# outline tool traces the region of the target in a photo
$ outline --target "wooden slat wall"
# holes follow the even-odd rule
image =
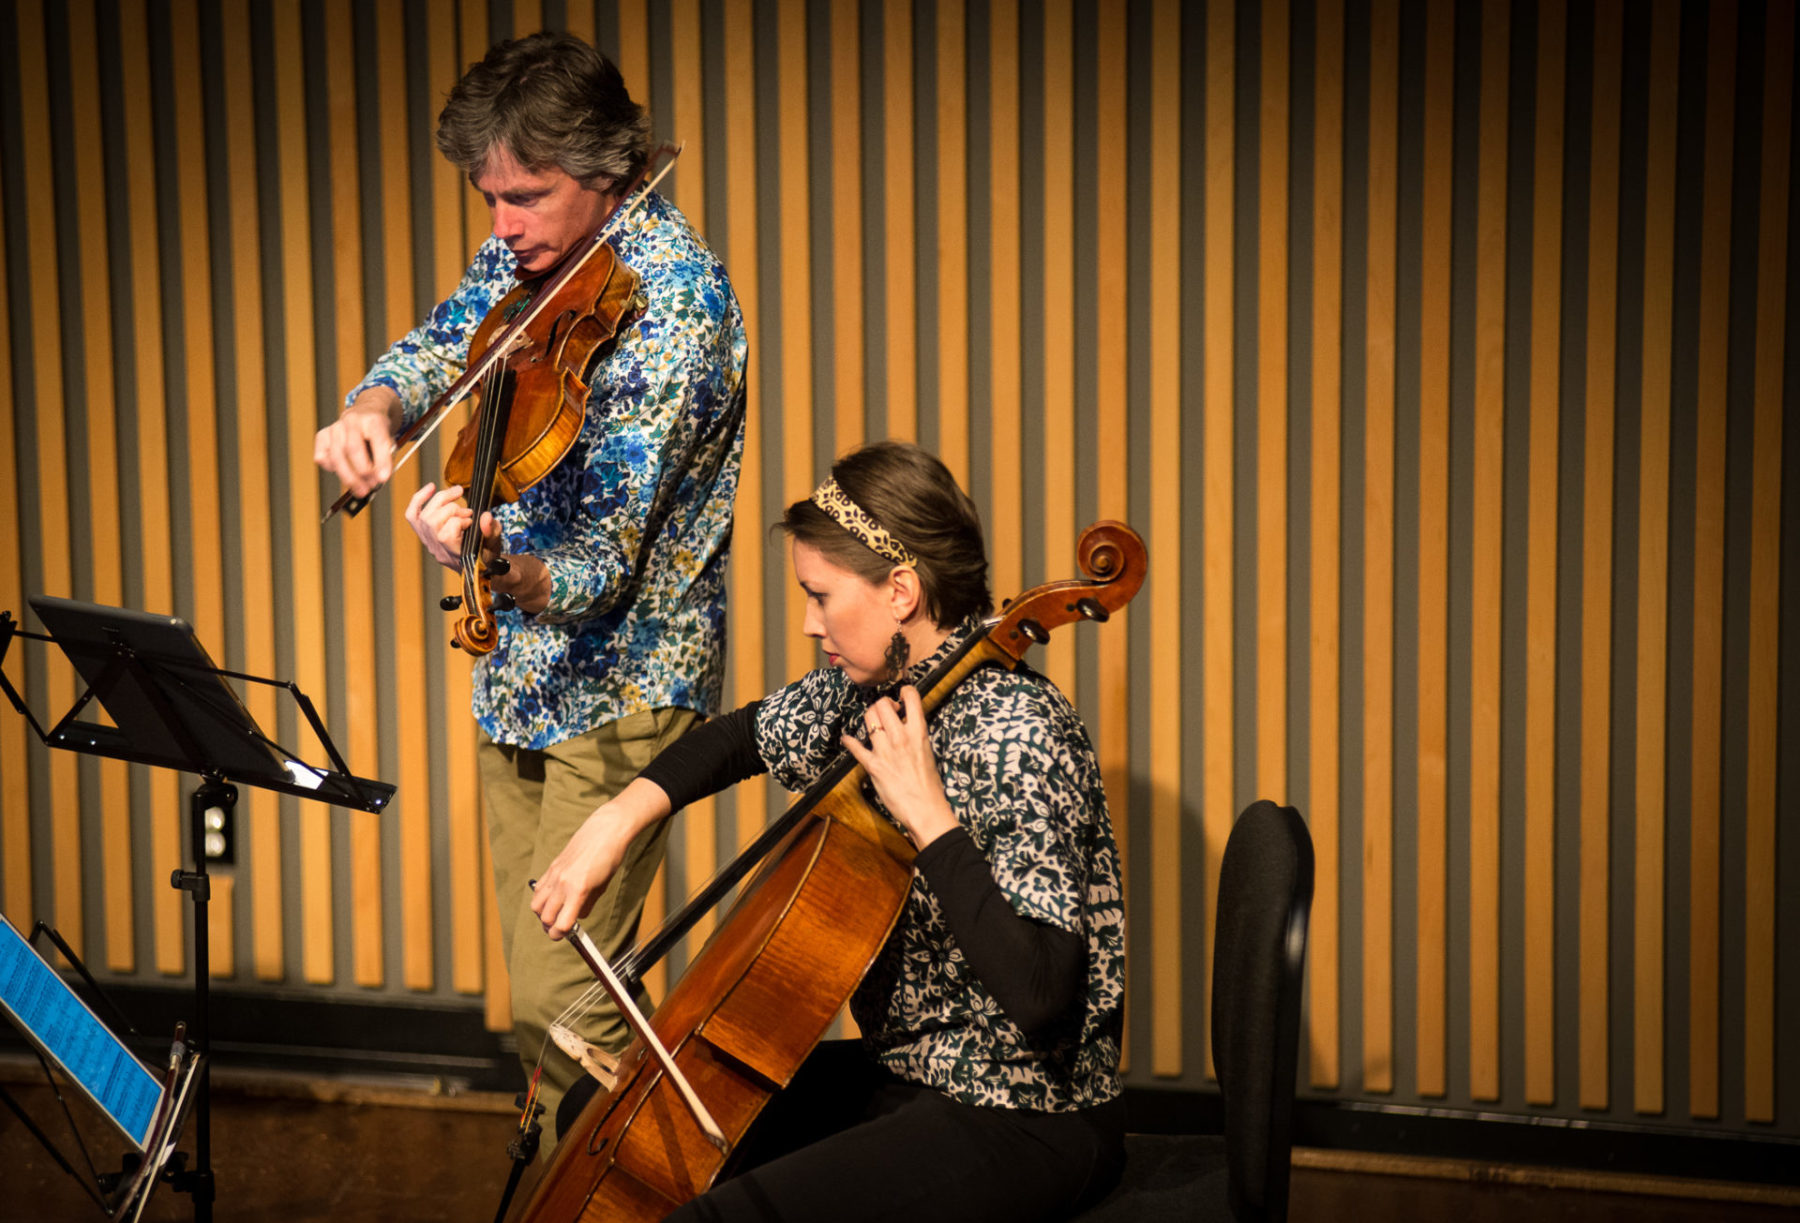
[[[474,773],[467,661],[444,646],[441,587],[397,512],[436,461],[410,470],[366,516],[321,529],[309,438],[378,351],[451,287],[487,224],[484,206],[429,146],[428,110],[503,21],[567,24],[614,54],[663,135],[688,142],[670,194],[728,261],[752,331],[752,408],[731,582],[730,698],[749,699],[814,660],[768,520],[815,483],[830,456],[878,435],[930,438],[980,501],[998,597],[1069,572],[1076,529],[1101,514],[1132,516],[1152,546],[1145,606],[1108,626],[1063,633],[1041,661],[1094,727],[1126,859],[1132,940],[1129,1079],[1204,1084],[1212,885],[1233,815],[1261,795],[1295,803],[1312,823],[1317,859],[1304,1081],[1318,1094],[1800,1132],[1800,1045],[1775,1016],[1800,900],[1777,890],[1789,794],[1779,751],[1798,650],[1781,597],[1796,541],[1782,532],[1792,292],[1793,8],[1788,4],[1514,0],[923,1],[833,5],[798,0],[354,6],[343,0],[2,1],[0,98],[0,530],[24,546],[0,564],[0,607],[44,591],[184,614],[223,664],[300,681],[358,769],[401,784],[394,810],[374,818],[248,795],[215,905],[215,971],[251,988],[505,1008]],[[49,754],[0,710],[0,904],[16,923],[49,917],[113,978],[153,980],[187,970],[183,902],[163,882],[180,858],[186,781]],[[775,795],[754,786],[682,817],[653,915],[762,826]],[[72,676],[33,644],[4,662],[42,717],[74,699]]]

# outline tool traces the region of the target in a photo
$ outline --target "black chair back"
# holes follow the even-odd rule
[[[1213,1057],[1224,1109],[1230,1207],[1236,1220],[1281,1223],[1287,1217],[1292,1107],[1295,1094],[1303,965],[1314,880],[1314,858],[1310,835],[1297,810],[1264,800],[1249,806],[1234,824],[1223,857],[1218,889],[1211,1013]]]

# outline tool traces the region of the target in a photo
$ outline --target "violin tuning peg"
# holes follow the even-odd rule
[[[648,308],[648,298],[644,293],[640,292],[633,296],[632,303],[633,309],[640,312]]]
[[[439,600],[439,607],[446,612],[454,612],[462,607],[462,597],[457,595],[446,595]]]
[[[1092,621],[1099,622],[1104,622],[1110,619],[1110,612],[1097,600],[1090,596],[1080,599],[1074,606],[1083,616]]]
[[[452,649],[462,650],[463,647],[460,641],[453,639],[449,643]]]
[[[502,592],[495,595],[492,602],[493,607],[496,611],[505,612],[514,610],[516,606],[516,598],[508,593]]]
[[[1019,630],[1025,637],[1038,644],[1047,644],[1050,639],[1050,635],[1036,619],[1024,619],[1018,625]]]
[[[488,576],[493,577],[503,576],[510,572],[510,563],[505,556],[499,556],[487,565],[486,570]]]

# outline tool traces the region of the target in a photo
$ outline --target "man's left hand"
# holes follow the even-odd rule
[[[509,594],[513,597],[519,609],[529,613],[542,612],[549,604],[552,592],[550,572],[541,560],[526,554],[505,555],[508,567],[506,574],[489,576],[489,585],[492,592]],[[483,564],[491,572],[493,562],[505,554],[499,526],[491,513],[483,513],[481,521]]]

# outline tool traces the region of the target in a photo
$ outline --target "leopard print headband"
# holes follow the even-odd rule
[[[833,478],[829,477],[812,494],[810,500],[853,536],[879,555],[897,565],[917,566],[917,557],[849,497]]]

